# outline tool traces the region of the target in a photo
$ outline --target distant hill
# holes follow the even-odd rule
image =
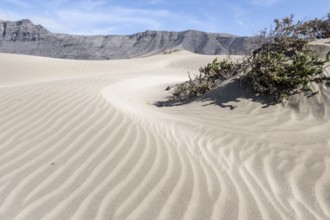
[[[246,50],[248,37],[241,37],[227,34],[217,33],[208,33],[191,30],[180,32],[156,31],[147,31],[130,35],[101,35],[91,36],[73,35],[52,33],[40,25],[36,25],[27,19],[14,22],[10,21],[0,21],[0,52],[5,53],[11,53],[31,55],[59,58],[92,60],[111,59],[130,58],[152,55],[173,49],[182,49],[201,54],[208,54],[212,55],[219,54],[237,55],[244,54]]]

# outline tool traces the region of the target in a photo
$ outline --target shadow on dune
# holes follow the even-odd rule
[[[267,96],[265,95],[259,96],[250,91],[247,86],[241,84],[241,81],[237,78],[233,78],[224,82],[218,87],[202,96],[194,99],[190,99],[179,101],[159,101],[155,103],[156,106],[161,107],[170,107],[188,104],[192,102],[198,102],[202,103],[202,106],[214,105],[232,110],[238,107],[241,108],[244,104],[239,102],[246,100],[261,104],[261,108],[267,108],[277,104],[272,96]],[[298,94],[292,95],[286,102],[285,106],[290,109],[301,117],[307,117],[311,114],[313,117],[321,119],[330,116],[330,92],[326,83],[325,83],[323,87],[317,86],[316,92],[309,94],[310,95]],[[255,105],[257,109],[259,105]]]
[[[273,97],[264,95],[262,96],[257,95],[248,89],[249,88],[241,83],[240,79],[234,78],[226,81],[218,87],[201,97],[200,98],[200,102],[206,103],[202,106],[211,105],[216,105],[222,108],[228,108],[232,110],[236,108],[241,100],[245,99],[262,104],[262,108],[266,108],[272,105],[276,104]]]
[[[204,104],[201,106],[216,105],[222,108],[228,108],[232,110],[238,107],[239,103],[243,99],[247,99],[252,101],[257,102],[262,104],[262,108],[266,108],[276,104],[273,97],[264,95],[263,96],[259,96],[250,91],[246,86],[242,84],[238,78],[232,78],[224,82],[219,86],[213,90],[200,97],[192,99],[180,100],[171,101],[169,96],[167,101],[158,101],[154,104],[159,107],[166,107],[177,106],[187,104],[193,102],[193,101],[197,102],[201,102]]]

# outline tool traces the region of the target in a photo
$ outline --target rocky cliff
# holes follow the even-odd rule
[[[130,35],[83,36],[52,33],[40,25],[35,25],[29,20],[25,19],[16,22],[8,21],[0,21],[0,52],[5,53],[13,53],[42,56],[60,58],[93,60],[107,59],[131,58],[151,55],[174,49],[182,49],[201,54],[244,54],[247,46],[248,37],[241,37],[225,34],[208,33],[190,30],[181,32],[153,31],[147,31]]]

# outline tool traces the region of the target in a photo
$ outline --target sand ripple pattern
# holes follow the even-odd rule
[[[165,86],[181,81],[186,75],[182,68],[193,67],[198,59],[201,64],[210,61],[215,57],[194,55],[184,52],[124,61],[91,62],[87,61],[67,61],[14,55],[18,61],[12,61],[13,56],[0,55],[0,61],[7,71],[13,70],[15,77],[5,75],[0,87],[0,220],[74,219],[78,220],[157,219],[216,219],[330,219],[330,142],[329,103],[322,105],[320,114],[315,114],[316,109],[299,112],[279,106],[264,109],[248,100],[241,100],[233,110],[200,102],[193,103],[183,106],[158,108],[152,104],[157,98],[166,96]],[[22,64],[22,68],[14,67],[15,62]],[[43,64],[39,66],[34,63],[42,60]],[[47,65],[53,70],[47,72]]]

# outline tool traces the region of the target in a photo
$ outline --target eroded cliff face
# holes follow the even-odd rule
[[[25,19],[15,22],[14,22],[6,21],[8,22],[0,21],[0,31],[2,38],[1,37],[2,40],[13,41],[33,41],[40,40],[44,39],[45,36],[50,35],[52,34],[40,25],[35,25],[29,20]]]
[[[239,37],[227,34],[208,33],[191,30],[180,32],[154,31],[147,31],[130,35],[124,35],[88,36],[61,34],[52,33],[40,25],[35,25],[29,20],[26,19],[15,22],[9,21],[0,21],[0,52],[42,56],[58,58],[79,59],[93,60],[110,59],[131,58],[151,55],[174,49],[182,49],[197,53],[214,55],[215,54],[221,54],[236,55],[245,54],[247,46],[248,37]]]

